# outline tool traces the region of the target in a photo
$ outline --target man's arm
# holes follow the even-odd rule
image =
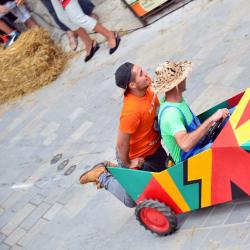
[[[129,168],[136,168],[141,167],[144,161],[143,158],[138,158],[131,160],[129,159],[130,141],[130,134],[122,132],[120,129],[118,133],[117,144],[117,149],[118,155],[123,164]]]
[[[187,131],[183,131],[177,132],[174,136],[176,141],[178,145],[184,152],[188,152],[190,150],[196,145],[197,145],[202,138],[204,136],[205,136],[214,123],[222,119],[223,121],[229,114],[229,113],[228,109],[219,109],[219,110],[202,123],[196,130],[190,133],[185,132]]]

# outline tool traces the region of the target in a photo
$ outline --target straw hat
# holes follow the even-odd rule
[[[155,71],[157,78],[155,82],[154,82],[152,86],[157,93],[161,92],[165,92],[164,93],[169,91],[180,84],[188,75],[191,72],[192,68],[192,63],[189,61],[176,62],[170,61],[166,61],[158,66]]]

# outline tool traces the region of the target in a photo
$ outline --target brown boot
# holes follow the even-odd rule
[[[95,182],[97,184],[99,183],[99,179],[98,179],[101,174],[107,172],[106,165],[107,165],[106,162],[102,162],[102,163],[97,164],[89,170],[85,172],[80,176],[79,180],[81,184],[86,184],[90,182]]]

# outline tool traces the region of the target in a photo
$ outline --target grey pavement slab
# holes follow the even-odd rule
[[[37,194],[34,196],[33,197],[30,201],[30,203],[36,205],[36,206],[40,205],[42,201],[43,201],[45,197],[39,194]]]
[[[18,240],[18,245],[26,248],[27,244],[31,242],[33,239],[33,241],[38,243],[38,245],[40,244],[41,249],[43,245],[41,245],[42,243],[41,241],[37,242],[35,238],[38,234],[42,232],[43,227],[49,222],[41,218],[25,235]],[[44,240],[46,240],[45,238]]]
[[[204,227],[209,227],[218,226],[225,223],[228,219],[227,215],[230,216],[231,216],[232,210],[234,209],[234,205],[230,203],[226,203],[228,204],[222,204],[214,207],[210,213],[206,220],[203,224]]]
[[[248,211],[250,204],[250,202],[246,203],[240,204],[237,204],[235,205],[230,215],[226,221],[225,220],[225,224],[241,223],[242,222],[246,221],[249,215],[250,215],[250,211]]]
[[[3,243],[3,244],[0,245],[0,250],[10,250],[10,246],[7,245]]]
[[[10,220],[12,219],[10,218],[13,218],[15,214],[13,211],[9,210],[5,211],[1,216],[0,221],[0,228],[4,227],[8,222]]]
[[[8,221],[8,222],[1,230],[2,233],[8,236],[13,232],[26,217],[35,209],[35,206],[28,203],[22,208],[22,209],[18,211],[12,219]]]
[[[79,175],[93,164],[106,159],[115,160],[115,147],[122,97],[114,83],[114,71],[122,63],[126,61],[134,62],[142,66],[154,76],[154,70],[158,63],[168,59],[181,60],[188,59],[193,61],[194,69],[188,80],[185,97],[197,114],[250,86],[249,68],[250,64],[250,4],[248,0],[196,0],[175,12],[146,27],[122,37],[121,45],[115,54],[110,56],[104,43],[90,62],[85,63],[82,52],[71,60],[65,72],[53,83],[12,103],[0,106],[0,249],[9,249],[10,245],[17,249],[153,249],[249,249],[250,228],[249,198],[185,214],[179,217],[179,230],[173,235],[162,238],[145,231],[135,219],[134,210],[127,208],[110,194],[91,185],[81,186],[78,182]],[[52,165],[51,160],[58,154],[62,154],[62,158]],[[77,165],[69,175],[64,174],[72,165]],[[59,168],[60,164],[65,160],[69,161],[67,165]],[[116,23],[117,14],[109,21]],[[106,20],[112,6],[108,6]],[[137,22],[131,21],[130,25]]]
[[[34,209],[32,213],[21,223],[20,227],[25,230],[27,231],[31,229],[32,226],[37,223],[40,218],[49,210],[51,206],[48,204],[44,202],[42,202],[38,207]]]
[[[18,228],[12,232],[4,241],[7,245],[12,246],[14,246],[20,238],[22,238],[26,233],[26,231],[25,230],[21,228]]]
[[[198,227],[202,227],[205,222],[209,219],[210,215],[212,212],[213,208],[209,207],[210,208],[206,208],[199,210],[191,212],[188,215],[188,217],[182,225],[181,228],[186,229],[194,228]]]
[[[4,242],[3,241],[6,237],[4,234],[0,233],[0,243]]]

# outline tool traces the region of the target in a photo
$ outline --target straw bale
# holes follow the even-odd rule
[[[55,80],[59,74],[63,71],[68,61],[68,57],[66,53],[52,41],[47,31],[41,28],[35,28],[22,33],[16,42],[6,49],[0,48],[0,104],[7,102],[9,100],[33,91]]]

